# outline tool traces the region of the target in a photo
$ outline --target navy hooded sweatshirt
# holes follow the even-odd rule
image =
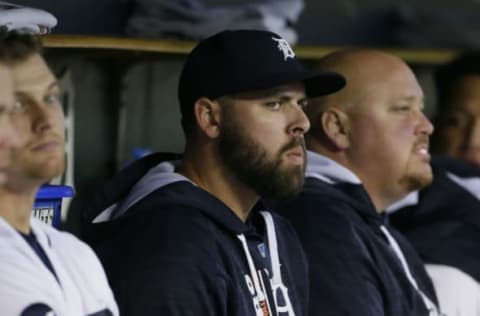
[[[480,282],[480,168],[462,161],[440,156],[433,156],[431,165],[434,173],[434,179],[432,184],[423,190],[414,193],[403,201],[398,202],[395,213],[390,215],[392,224],[405,234],[417,250],[425,262],[453,266],[468,274]]]
[[[161,162],[165,158],[156,153],[136,162],[122,171],[94,196],[86,212],[88,221],[96,217],[88,229],[87,238],[102,261],[122,315],[135,315],[248,316],[252,315],[299,316],[306,315],[308,292],[308,280],[306,259],[295,232],[287,222],[277,215],[255,209],[244,224],[225,204],[184,177],[174,172],[174,162]],[[274,225],[266,225],[267,221]]]
[[[297,231],[309,259],[310,275],[310,300],[309,315],[341,316],[420,316],[437,315],[429,312],[424,301],[428,299],[435,310],[436,298],[432,284],[419,257],[406,239],[388,225],[386,217],[378,214],[367,193],[356,176],[346,168],[327,158],[308,151],[307,179],[303,191],[298,197],[281,204],[278,211],[291,221]],[[406,274],[404,265],[407,265],[409,276]]]

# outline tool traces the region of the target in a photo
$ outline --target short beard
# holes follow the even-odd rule
[[[224,123],[219,143],[219,148],[220,156],[223,162],[232,173],[243,183],[254,190],[260,197],[271,199],[280,199],[292,197],[299,193],[303,186],[304,182],[304,174],[306,166],[305,144],[303,138],[299,137],[295,138],[281,148],[274,158],[268,160],[266,150],[259,145],[255,140],[242,132],[242,128],[232,117],[225,113],[224,118]],[[283,153],[300,145],[304,152],[304,163],[300,166],[294,166],[287,169],[281,166]]]
[[[427,173],[423,172],[416,172],[412,170],[406,169],[405,174],[400,180],[401,185],[406,188],[407,192],[417,191],[431,184],[433,180],[433,175],[432,170],[430,165],[430,172]],[[423,135],[422,134],[414,145],[415,146],[423,143],[428,145],[429,141],[428,136]]]
[[[404,177],[400,180],[400,183],[405,187],[407,192],[410,192],[419,190],[431,184],[433,180],[433,175],[431,174],[427,176],[427,175],[420,174],[417,174],[413,175],[408,175]]]

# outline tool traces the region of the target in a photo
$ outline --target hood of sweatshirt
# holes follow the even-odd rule
[[[180,162],[181,156],[177,154],[156,153],[139,159],[119,172],[102,187],[90,200],[84,210],[84,218],[87,224],[104,224],[113,223],[123,217],[129,216],[129,210],[147,196],[154,192],[161,197],[161,201],[156,204],[159,208],[172,206],[179,207],[185,206],[197,209],[235,234],[241,234],[252,230],[252,225],[242,222],[224,203],[214,196],[196,185],[187,178],[175,171]],[[257,221],[258,212],[252,212],[251,221]],[[260,202],[257,208],[263,208]],[[160,190],[167,187],[169,190]]]
[[[317,185],[310,186],[308,182],[312,179],[320,180],[324,183],[326,188],[331,188],[329,194],[349,203],[362,217],[369,221],[373,221],[379,224],[383,223],[385,219],[384,215],[379,215],[376,211],[375,207],[368,194],[364,188],[360,179],[351,171],[335,161],[324,156],[307,150],[307,156],[306,181],[305,190],[318,190]]]

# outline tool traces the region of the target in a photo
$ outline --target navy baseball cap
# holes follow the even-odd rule
[[[339,74],[332,72],[313,73],[307,70],[296,57],[288,42],[275,33],[256,30],[236,30],[234,31],[223,31],[201,41],[188,55],[180,76],[178,94],[182,116],[189,115],[196,100],[202,97],[213,99],[238,93],[272,88],[280,85],[297,82],[304,82],[307,96],[311,98],[336,92],[345,86],[345,78]]]

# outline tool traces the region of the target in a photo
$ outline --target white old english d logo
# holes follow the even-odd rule
[[[292,58],[292,60],[295,56],[295,54],[288,42],[284,39],[280,38],[276,38],[272,37],[273,40],[278,43],[277,48],[282,52],[285,62],[288,58]]]

